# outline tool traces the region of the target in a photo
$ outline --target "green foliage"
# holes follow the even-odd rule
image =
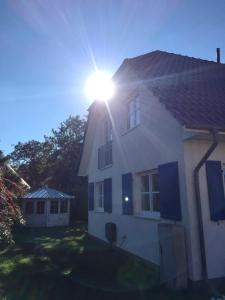
[[[86,120],[82,119],[78,116],[74,117],[70,116],[66,121],[62,122],[57,129],[53,129],[50,136],[44,136],[44,141],[41,142],[33,140],[23,143],[19,142],[14,148],[14,151],[10,154],[12,163],[25,180],[29,183],[32,189],[40,188],[40,186],[47,185],[51,187],[76,196],[75,203],[72,203],[72,212],[77,212],[79,208],[79,217],[86,218],[87,208],[86,179],[77,176],[83,145],[85,132]]]

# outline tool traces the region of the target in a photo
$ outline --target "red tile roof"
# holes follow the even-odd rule
[[[223,130],[225,129],[225,64],[219,64],[215,62],[189,57],[161,51],[156,51],[130,59],[125,60],[113,78],[129,85],[133,82],[140,82],[147,85],[177,120],[183,125],[190,128],[197,128],[206,129],[214,127]]]

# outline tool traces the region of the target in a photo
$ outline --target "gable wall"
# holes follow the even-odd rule
[[[188,211],[185,199],[186,196],[183,163],[184,165],[183,157],[182,128],[177,122],[150,92],[144,87],[139,87],[139,94],[141,105],[141,123],[138,127],[126,132],[126,103],[133,98],[126,93],[110,102],[110,113],[112,118],[113,128],[113,166],[102,170],[98,170],[97,165],[97,150],[101,143],[101,137],[102,131],[100,117],[97,125],[95,137],[90,159],[88,174],[89,182],[95,182],[104,180],[105,178],[112,177],[112,192],[113,193],[112,214],[89,211],[89,233],[101,239],[105,239],[105,222],[116,222],[118,232],[117,245],[154,263],[159,264],[158,222],[167,220],[145,219],[139,216],[140,206],[140,198],[138,177],[135,173],[157,168],[158,165],[178,160],[179,166],[180,187],[182,207],[182,222],[187,228],[188,218]],[[134,215],[130,216],[122,215],[122,174],[130,172],[133,172],[133,191]]]

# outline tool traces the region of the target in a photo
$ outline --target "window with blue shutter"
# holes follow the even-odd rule
[[[159,176],[160,198],[160,214],[162,218],[164,218],[179,221],[177,220],[181,220],[181,207],[180,200],[179,179],[178,166],[178,162],[173,162],[165,164],[159,166]]]
[[[94,210],[94,183],[89,183],[88,186],[88,209],[89,211]]]
[[[205,165],[206,165],[206,171],[208,190],[209,203],[211,220],[215,221],[224,220],[225,220],[225,206],[224,189],[222,172],[221,163],[220,161],[207,161]]]
[[[112,212],[112,178],[108,178],[104,180],[104,211],[110,213]]]
[[[133,214],[133,199],[132,195],[133,191],[132,184],[132,175],[133,174],[130,173],[122,175],[122,208],[123,214],[125,214],[129,215]]]

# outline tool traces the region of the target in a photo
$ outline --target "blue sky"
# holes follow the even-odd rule
[[[158,49],[206,59],[215,60],[216,54],[216,47],[221,47],[222,59],[225,63],[225,0],[219,0],[116,0],[9,0],[0,0],[0,138],[0,149],[7,153],[13,149],[12,145],[19,141],[23,142],[32,139],[42,140],[44,134],[49,134],[52,128],[55,128],[70,115],[85,115],[89,104],[83,92],[84,84],[88,76],[94,72],[94,63],[100,69],[114,73],[125,58],[140,55]]]

